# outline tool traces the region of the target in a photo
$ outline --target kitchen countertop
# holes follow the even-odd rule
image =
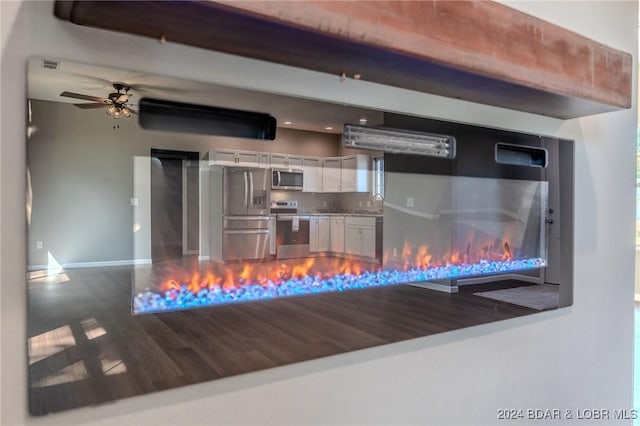
[[[300,211],[296,214],[300,215],[313,216],[349,216],[372,217],[383,217],[382,213],[369,212],[365,213],[343,212],[333,212],[329,213],[313,211],[314,212],[308,211]]]

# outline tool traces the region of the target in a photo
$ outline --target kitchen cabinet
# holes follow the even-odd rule
[[[336,253],[344,253],[345,249],[345,216],[331,216],[330,219],[330,251]]]
[[[376,231],[375,224],[375,217],[359,216],[350,216],[345,218],[345,253],[359,256],[375,258],[375,235]]]
[[[209,160],[209,165],[236,165],[236,161],[237,153],[235,150],[215,149],[210,151]]]
[[[341,172],[341,192],[370,192],[371,170],[371,161],[369,155],[360,154],[342,157]]]
[[[272,255],[276,255],[276,217],[275,215],[271,215],[269,219],[269,223],[268,227],[269,231],[269,254]]]
[[[275,168],[298,169],[302,169],[303,165],[303,161],[302,157],[298,156],[293,156],[282,154],[270,154],[270,167]]]
[[[264,168],[268,167],[268,154],[257,152],[226,149],[215,149],[210,151],[209,158],[209,164],[212,165],[238,166],[249,167],[260,167]]]
[[[318,221],[318,251],[325,252],[329,251],[330,247],[330,222],[329,217],[321,216]]]
[[[256,152],[242,151],[237,151],[237,165],[245,167],[260,167],[260,153]]]
[[[322,168],[322,159],[313,157],[304,157],[302,160],[302,169],[304,174],[303,187],[303,192],[322,192],[323,169]]]
[[[270,168],[270,158],[268,153],[258,153],[259,165],[260,168]]]
[[[329,217],[323,216],[312,216],[310,219],[310,252],[327,252],[330,248],[330,222]]]
[[[342,157],[328,157],[323,159],[323,192],[341,192],[341,179]]]

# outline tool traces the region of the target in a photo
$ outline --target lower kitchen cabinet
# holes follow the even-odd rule
[[[327,252],[330,248],[330,222],[329,217],[323,216],[312,216],[310,219],[310,252]]]
[[[275,255],[276,253],[276,216],[272,215],[269,219],[269,254],[271,255]]]
[[[347,217],[345,221],[345,253],[360,256],[373,258],[375,255],[375,234],[376,230],[375,225],[375,217],[361,217],[356,216],[352,217]]]
[[[334,217],[330,217],[330,251],[336,253],[344,253],[345,249],[345,216],[336,216]]]

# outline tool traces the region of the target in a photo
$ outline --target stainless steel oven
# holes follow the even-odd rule
[[[295,200],[285,200],[277,201],[275,200],[271,202],[271,213],[276,215],[276,256],[278,259],[299,258],[308,256],[310,252],[310,217],[297,214],[298,208],[298,202]]]
[[[272,189],[281,190],[295,190],[302,191],[303,189],[304,175],[302,170],[292,169],[272,169]]]
[[[278,214],[276,222],[277,259],[300,258],[309,256],[310,248],[310,217],[296,214]]]

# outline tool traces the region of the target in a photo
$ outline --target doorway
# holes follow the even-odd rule
[[[198,253],[199,237],[198,221],[199,207],[199,153],[195,152],[151,149],[151,250],[152,262],[156,262],[180,258],[186,255]]]

